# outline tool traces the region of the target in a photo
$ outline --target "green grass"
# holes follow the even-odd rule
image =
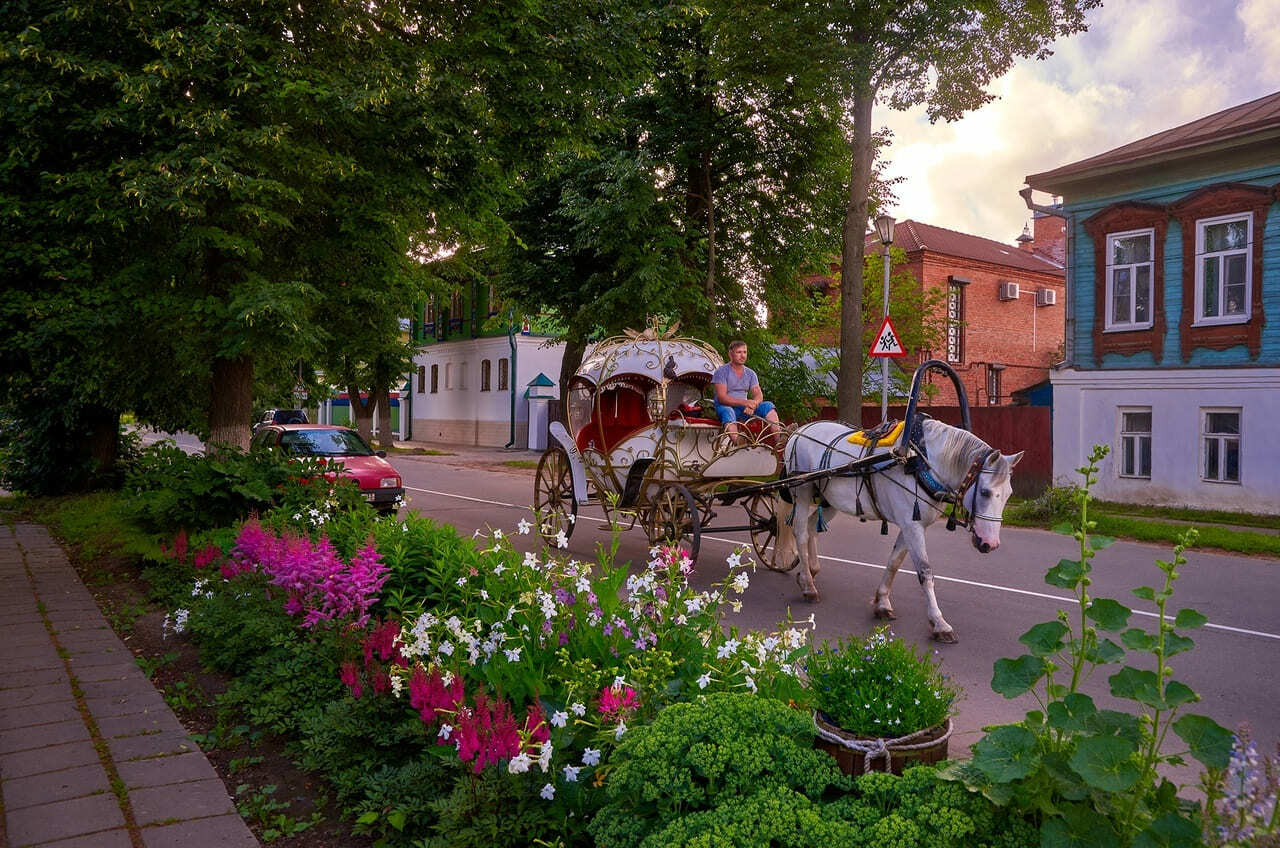
[[[1175,545],[1191,526],[1200,532],[1197,549],[1213,549],[1235,553],[1280,557],[1280,532],[1280,516],[1263,515],[1173,507],[1162,507],[1095,501],[1090,506],[1090,520],[1096,522],[1094,533],[1132,540]],[[1005,512],[1006,525],[1058,529],[1072,520],[1075,512],[1069,489],[1051,489],[1038,498],[1012,500]]]
[[[537,467],[539,461],[531,460],[509,460],[502,463],[504,466],[523,469],[533,469]]]

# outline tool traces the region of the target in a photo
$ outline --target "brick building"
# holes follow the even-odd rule
[[[971,406],[1009,404],[1012,392],[1048,379],[1050,365],[1061,360],[1064,331],[1064,290],[1065,222],[1060,218],[1038,214],[1015,246],[910,220],[896,224],[893,247],[906,252],[905,267],[922,286],[945,291],[948,327],[944,349],[916,351],[900,365],[909,369],[929,358],[943,359],[953,366],[963,382]],[[957,399],[949,381],[932,376],[938,391],[931,402],[941,405],[954,405]],[[838,296],[838,285],[827,277],[809,281],[816,288]],[[879,255],[881,244],[872,233],[865,248],[867,257]],[[904,263],[895,263],[894,274],[899,273]],[[839,338],[838,328],[833,328],[832,339]]]

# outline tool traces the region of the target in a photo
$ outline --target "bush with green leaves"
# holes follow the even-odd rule
[[[826,714],[829,721],[852,734],[870,737],[900,737],[945,723],[960,690],[946,678],[933,658],[889,634],[887,626],[878,628],[865,637],[838,641],[834,646],[826,641],[812,650],[806,661],[807,682],[817,709]]]
[[[230,526],[256,512],[264,512],[281,503],[300,516],[328,501],[329,509],[368,510],[353,480],[335,479],[333,470],[307,458],[287,458],[274,451],[245,452],[224,448],[215,455],[187,454],[171,442],[163,441],[147,448],[131,465],[123,485],[128,510],[133,520],[149,532],[172,533],[184,528],[189,531]]]
[[[1047,584],[1073,592],[1078,602],[1072,613],[1060,610],[1056,619],[1035,625],[1019,638],[1029,653],[995,662],[992,689],[1010,699],[1032,692],[1042,709],[1030,711],[1022,722],[996,727],[974,746],[972,761],[951,764],[946,773],[995,800],[1038,815],[1042,846],[1177,848],[1201,844],[1201,824],[1177,796],[1177,786],[1156,771],[1162,764],[1180,765],[1188,755],[1209,768],[1226,768],[1231,750],[1232,734],[1207,716],[1186,712],[1183,707],[1200,699],[1190,687],[1174,678],[1170,658],[1195,646],[1193,640],[1179,632],[1202,626],[1208,619],[1193,609],[1169,610],[1174,585],[1197,533],[1189,529],[1171,561],[1156,561],[1163,578],[1159,586],[1141,586],[1132,591],[1137,598],[1154,603],[1158,618],[1154,632],[1128,625],[1132,610],[1113,599],[1091,595],[1092,558],[1115,540],[1090,535],[1095,526],[1089,519],[1090,490],[1108,448],[1097,446],[1080,472],[1085,479],[1077,499],[1079,520],[1074,531],[1081,552],[1078,560],[1063,559],[1046,573]],[[1081,687],[1096,668],[1116,664],[1120,666],[1108,679],[1111,696],[1132,703],[1131,711],[1100,709]],[[1145,656],[1147,668],[1125,664],[1128,651]],[[1168,752],[1176,737],[1184,744]],[[1107,637],[1116,633],[1120,644]]]
[[[812,801],[830,790],[849,785],[829,756],[813,748],[814,733],[811,716],[776,700],[743,693],[716,693],[694,702],[674,704],[663,709],[651,724],[634,728],[615,749],[604,777],[607,802],[596,814],[589,828],[598,844],[618,848],[635,848],[671,844],[658,836],[682,818],[732,802],[747,804],[758,813],[769,805],[746,801],[759,794],[790,790]],[[807,816],[804,805],[793,801],[789,811],[800,820]],[[685,822],[686,830],[700,830],[706,822]]]

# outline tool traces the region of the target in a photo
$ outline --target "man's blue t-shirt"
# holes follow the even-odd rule
[[[759,384],[758,378],[755,372],[749,367],[744,366],[741,378],[734,371],[731,363],[727,363],[716,369],[712,377],[712,383],[723,383],[726,388],[726,394],[735,398],[746,399],[751,388]]]

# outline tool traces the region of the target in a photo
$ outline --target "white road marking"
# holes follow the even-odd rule
[[[933,579],[980,588],[1071,604],[1079,604],[1075,598],[935,574]],[[471,497],[440,491],[414,488],[405,486],[406,490],[480,503],[529,511],[529,506]],[[1204,628],[1270,639],[1280,641],[1280,634],[1218,624],[1210,622]],[[885,565],[825,555],[818,555],[823,560],[885,571]],[[720,542],[740,547],[744,541],[703,534],[702,539]],[[1134,608],[1133,614],[1158,619],[1158,613]],[[579,514],[578,519],[606,523],[605,519]]]

